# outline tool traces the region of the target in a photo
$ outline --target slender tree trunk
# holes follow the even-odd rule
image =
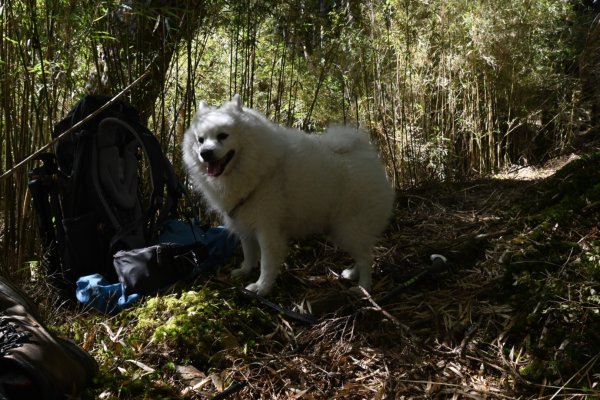
[[[194,34],[203,23],[205,12],[205,3],[201,0],[152,0],[146,3],[123,1],[116,9],[110,10],[107,20],[107,30],[116,40],[107,40],[102,44],[106,57],[112,60],[111,66],[108,70],[109,86],[112,92],[116,92],[142,74],[150,67],[151,72],[146,81],[131,90],[130,101],[140,112],[144,120],[149,119],[157,98],[162,91],[170,63],[182,39],[191,40]]]

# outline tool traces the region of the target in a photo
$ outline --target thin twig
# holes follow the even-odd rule
[[[414,339],[419,340],[411,331],[410,327],[404,324],[391,314],[380,306],[362,286],[358,286],[362,293],[365,297],[371,304],[373,308],[382,314],[398,327],[402,329],[406,333],[410,335]]]

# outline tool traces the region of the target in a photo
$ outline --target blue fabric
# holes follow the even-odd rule
[[[187,245],[199,242],[206,246],[209,254],[207,258],[199,263],[189,278],[193,279],[203,273],[209,273],[217,266],[227,262],[238,244],[238,239],[223,227],[204,228],[196,221],[186,222],[178,220],[169,220],[158,239],[157,243],[173,243]],[[137,293],[126,295],[124,286],[120,283],[110,283],[101,274],[94,274],[79,278],[76,284],[76,296],[79,302],[104,313],[115,313],[129,306],[143,296]]]
[[[127,307],[142,297],[138,294],[132,294],[128,296],[125,293],[125,289],[121,283],[109,283],[101,274],[94,274],[85,276],[79,278],[76,283],[76,297],[78,301],[84,304],[104,313],[113,313],[121,310]]]
[[[208,249],[209,257],[198,265],[202,273],[212,270],[216,266],[224,264],[228,261],[239,242],[237,238],[222,226],[207,228],[202,227],[197,220],[187,222],[179,220],[170,220],[165,225],[161,234],[158,239],[157,243],[173,243],[187,245],[197,242],[203,243]]]

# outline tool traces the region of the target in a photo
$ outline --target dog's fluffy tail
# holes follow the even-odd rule
[[[321,143],[329,148],[334,152],[338,154],[342,154],[370,149],[370,145],[368,135],[364,132],[355,128],[339,125],[332,125],[327,130],[320,138]]]

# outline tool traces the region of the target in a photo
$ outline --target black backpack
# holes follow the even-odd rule
[[[176,214],[178,201],[183,191],[170,163],[163,153],[157,139],[140,121],[138,113],[134,108],[122,101],[116,101],[72,133],[57,142],[53,153],[43,153],[38,158],[43,164],[31,171],[29,185],[38,222],[48,272],[62,286],[70,292],[79,277],[96,273],[102,274],[110,281],[117,281],[112,258],[117,251],[138,248],[154,243],[164,222]],[[82,98],[64,118],[54,126],[53,137],[57,137],[111,101],[111,97],[90,95]]]

